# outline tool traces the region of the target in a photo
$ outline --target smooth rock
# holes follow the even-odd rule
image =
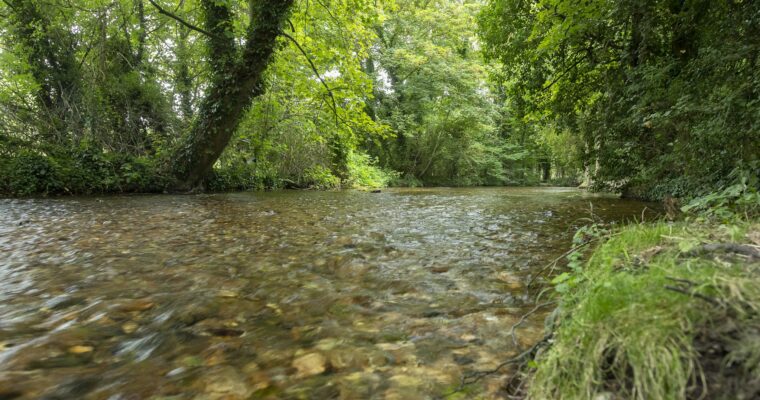
[[[514,290],[519,290],[523,288],[523,284],[520,278],[509,272],[504,271],[497,274],[496,277],[499,280],[505,283],[509,289]]]
[[[122,331],[126,334],[130,334],[134,332],[139,328],[138,324],[132,321],[131,321],[124,323],[121,327]]]
[[[239,297],[239,293],[235,291],[229,290],[219,290],[217,293],[217,297],[224,298],[235,298]]]
[[[73,346],[68,349],[68,352],[74,354],[83,354],[92,352],[95,349],[91,346],[78,345],[74,346]]]
[[[293,361],[292,365],[297,371],[297,377],[307,377],[321,374],[325,372],[328,366],[326,357],[319,353],[310,353],[297,358]]]
[[[205,385],[205,392],[210,398],[215,399],[235,400],[247,398],[252,392],[239,373],[233,367],[222,367],[207,374],[202,378]]]
[[[411,342],[404,342],[400,343],[378,343],[376,346],[385,352],[391,355],[395,364],[412,364],[416,361],[415,344]]]
[[[373,397],[381,383],[381,379],[379,375],[371,372],[354,372],[341,379],[338,384],[340,396],[340,399],[368,399]]]

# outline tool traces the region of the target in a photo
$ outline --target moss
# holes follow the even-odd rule
[[[700,397],[735,399],[760,396],[760,291],[757,283],[760,261],[733,252],[720,250],[702,251],[707,243],[742,243],[759,246],[760,224],[740,221],[725,225],[693,221],[674,224],[636,225],[627,227],[616,233],[593,253],[583,269],[576,273],[577,286],[563,295],[552,345],[536,358],[533,371],[528,379],[528,397],[535,399],[561,398],[568,399],[618,398],[625,399],[695,399]]]

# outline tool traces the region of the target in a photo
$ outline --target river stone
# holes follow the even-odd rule
[[[68,349],[68,352],[74,354],[83,354],[92,352],[94,349],[92,346],[78,345],[74,346],[73,346]]]
[[[130,334],[134,332],[139,328],[138,324],[132,321],[131,321],[124,323],[121,327],[122,331],[126,334]]]
[[[505,283],[508,289],[513,290],[521,290],[524,286],[520,278],[511,273],[506,271],[502,271],[496,275],[496,279]]]
[[[315,348],[321,351],[327,352],[332,350],[342,343],[342,340],[335,338],[327,338],[319,341],[315,346]]]
[[[267,372],[261,370],[260,366],[254,362],[250,362],[244,366],[243,371],[247,378],[248,383],[252,391],[255,392],[260,390],[267,389],[270,385],[270,380],[269,376]]]
[[[422,392],[423,392],[424,381],[420,378],[404,374],[398,374],[393,376],[389,380],[391,387],[385,393],[384,400],[397,400],[418,399],[425,398]]]
[[[83,304],[87,300],[83,297],[73,296],[66,294],[57,296],[45,302],[45,308],[52,310],[58,310],[66,308],[77,305]]]
[[[369,349],[345,348],[337,348],[327,353],[327,356],[330,366],[336,370],[365,369],[371,366],[379,364],[385,365],[385,361],[386,359],[381,352],[375,351],[374,353]]]
[[[355,372],[345,376],[339,381],[338,385],[341,399],[367,399],[372,398],[373,394],[376,393],[377,389],[380,385],[381,381],[381,377],[377,374],[369,372]]]
[[[416,361],[415,344],[411,342],[403,342],[399,343],[381,343],[377,344],[378,348],[391,355],[395,364],[412,364]]]
[[[217,297],[224,298],[235,298],[239,297],[239,293],[236,291],[225,289],[217,291]]]
[[[244,380],[236,369],[228,366],[213,370],[202,377],[204,388],[204,392],[207,398],[211,400],[223,399],[228,400],[246,399],[251,394],[251,390],[246,384]]]
[[[348,247],[352,247],[354,244],[353,239],[349,236],[340,236],[335,240],[335,244],[341,246]]]
[[[327,370],[328,366],[326,357],[320,353],[310,353],[297,358],[293,361],[292,365],[297,371],[297,377],[302,378],[322,374]]]

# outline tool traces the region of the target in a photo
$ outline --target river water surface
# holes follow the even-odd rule
[[[533,304],[524,286],[531,274],[568,249],[575,228],[588,223],[592,211],[602,221],[619,222],[641,217],[646,204],[587,194],[573,189],[531,188],[496,188],[488,189],[391,189],[376,194],[361,192],[287,192],[181,196],[138,196],[25,200],[0,200],[0,399],[434,399],[451,392],[466,373],[493,368],[542,336],[544,314],[537,314],[517,329],[518,347],[508,331]],[[500,398],[505,375],[494,375],[467,388],[465,398]]]

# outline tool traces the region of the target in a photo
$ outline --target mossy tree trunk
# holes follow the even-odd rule
[[[174,190],[191,191],[201,188],[205,179],[229,142],[252,100],[264,92],[262,77],[272,57],[281,28],[294,0],[250,0],[250,20],[243,45],[238,43],[233,32],[234,15],[228,3],[215,0],[203,0],[202,5],[205,18],[205,28],[209,37],[210,57],[212,65],[212,82],[200,104],[196,121],[186,138],[172,158],[172,174],[175,180]]]

